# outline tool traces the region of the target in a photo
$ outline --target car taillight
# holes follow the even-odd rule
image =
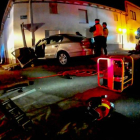
[[[81,42],[81,46],[84,48],[90,47],[90,42],[88,40],[84,40],[82,41]]]

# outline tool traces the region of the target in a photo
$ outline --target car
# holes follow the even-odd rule
[[[47,38],[42,39],[37,42],[35,46],[35,53],[38,59],[39,58],[46,58],[44,59],[53,58],[57,58],[59,64],[63,65],[67,65],[70,59],[70,58],[74,57],[83,56],[92,56],[94,52],[91,44],[91,40],[92,39],[81,36],[73,34],[57,34],[50,36]]]

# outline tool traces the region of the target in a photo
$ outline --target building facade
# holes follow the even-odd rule
[[[137,30],[140,26],[140,15],[139,17],[140,13],[140,7],[137,6],[132,3],[131,3],[127,1],[125,1],[125,10],[127,14],[126,13],[126,17],[127,33],[127,42],[130,43],[137,43],[137,39],[135,39],[135,35]]]
[[[61,33],[68,33],[75,34],[76,31],[80,32],[83,36],[92,37],[92,33],[89,32],[89,28],[95,24],[95,19],[98,18],[100,19],[100,23],[107,22],[107,26],[109,31],[108,42],[107,40],[109,52],[114,51],[118,49],[133,49],[136,42],[135,37],[135,32],[139,26],[140,21],[140,17],[136,16],[140,13],[140,8],[132,3],[125,1],[125,11],[117,9],[111,7],[98,4],[81,1],[67,0],[10,0],[5,11],[1,25],[0,40],[0,44],[1,58],[4,57],[7,63],[15,63],[15,59],[11,52],[18,48],[26,47],[33,47],[38,40],[49,36],[49,35]],[[137,26],[133,27],[134,23]]]

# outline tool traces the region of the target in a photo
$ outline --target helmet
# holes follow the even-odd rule
[[[107,26],[107,23],[105,22],[101,23],[104,24]]]

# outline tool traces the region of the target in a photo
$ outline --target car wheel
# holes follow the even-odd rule
[[[58,59],[59,64],[63,65],[67,65],[69,60],[69,55],[65,52],[59,52],[58,55],[57,59]]]

